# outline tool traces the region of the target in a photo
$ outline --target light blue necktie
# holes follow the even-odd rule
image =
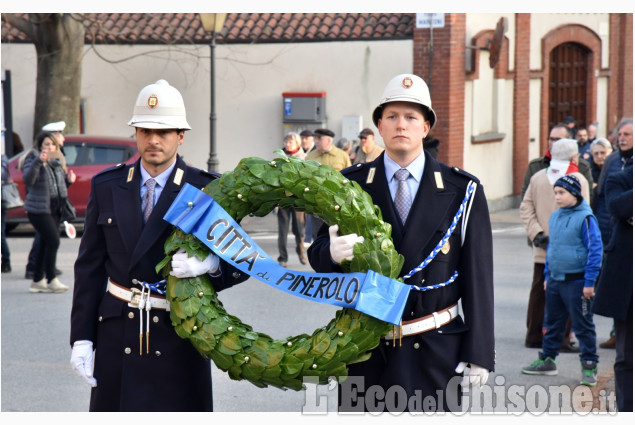
[[[398,187],[395,196],[394,203],[403,224],[405,224],[409,211],[411,204],[411,195],[406,181],[410,175],[408,170],[403,168],[396,171],[394,175],[398,182]]]

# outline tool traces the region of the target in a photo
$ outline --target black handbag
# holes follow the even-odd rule
[[[25,204],[19,193],[17,185],[15,182],[8,182],[6,183],[2,183],[2,195],[1,193],[2,209],[7,210],[21,207]]]
[[[63,206],[62,205],[61,214],[61,222],[67,221],[68,222],[74,221],[76,218],[76,209],[68,199],[66,199]]]

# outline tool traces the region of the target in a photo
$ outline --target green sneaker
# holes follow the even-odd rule
[[[548,375],[552,376],[558,374],[556,363],[554,359],[550,357],[543,359],[542,357],[542,353],[539,353],[539,358],[530,365],[521,369],[521,372],[525,374],[536,375]]]
[[[597,366],[597,362],[593,361],[582,361],[581,363],[582,367],[581,372],[582,370],[582,378],[580,384],[588,386],[595,386],[597,383],[597,372],[598,368]]]

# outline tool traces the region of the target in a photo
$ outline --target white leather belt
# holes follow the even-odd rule
[[[142,292],[140,289],[134,288],[129,289],[117,284],[111,280],[109,280],[107,288],[108,292],[116,298],[128,303],[129,306],[135,308],[139,308],[139,303],[141,302]],[[170,302],[164,297],[150,295],[151,299],[151,308],[162,309],[170,312]]]
[[[410,321],[402,322],[401,327],[394,327],[384,338],[387,339],[392,339],[400,336],[402,337],[414,335],[426,332],[440,327],[454,320],[458,315],[458,303],[447,308],[431,314],[427,316]],[[396,328],[397,330],[397,336],[393,333]],[[401,332],[398,331],[401,328]]]

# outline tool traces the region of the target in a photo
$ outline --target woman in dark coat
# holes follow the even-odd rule
[[[29,291],[33,293],[57,293],[67,291],[68,287],[60,282],[55,273],[57,252],[60,244],[60,212],[66,201],[67,195],[67,187],[75,181],[76,177],[72,170],[67,171],[64,157],[61,152],[55,137],[50,132],[41,132],[36,137],[34,148],[25,156],[23,168],[23,178],[27,193],[24,207],[30,222],[42,238],[36,254],[36,268]]]

